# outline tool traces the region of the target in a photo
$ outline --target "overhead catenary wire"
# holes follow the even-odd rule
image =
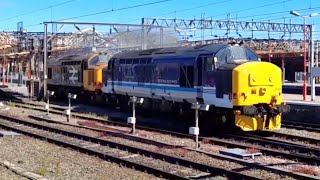
[[[76,19],[84,17],[93,16],[95,15],[108,13],[113,12],[124,10],[136,8],[146,6],[162,3],[171,1],[175,1],[173,0],[159,0],[161,1],[156,1],[148,3],[141,4],[130,6],[119,8],[115,9],[113,8],[110,10],[103,11],[95,13],[88,14],[82,15],[66,18],[60,19],[54,21],[63,21],[72,19]],[[31,27],[41,25],[42,23],[38,22],[40,23],[28,25],[24,26],[26,27]],[[5,30],[16,29],[14,28],[8,28]],[[65,2],[66,3],[70,1],[77,1],[75,0],[70,0]],[[61,2],[60,4],[62,4]]]
[[[285,11],[280,11],[271,13],[257,14],[250,15],[246,16],[241,16],[236,18],[241,19],[248,18],[252,19],[253,17],[268,16],[270,17],[267,18],[273,17],[277,17],[281,14],[285,15],[289,13],[288,12],[287,10]],[[320,7],[316,7],[312,8],[309,8],[297,9],[294,11],[300,11],[302,12],[312,10],[316,10],[320,9]],[[260,19],[256,19],[254,20],[267,19],[265,18],[261,18]],[[278,19],[282,19],[285,17],[281,17],[281,18],[279,17],[280,18]],[[270,16],[271,15],[275,15],[275,16]],[[234,18],[229,18],[232,19],[236,19]],[[277,15],[275,14],[278,14],[278,15]]]
[[[66,1],[59,3],[43,8],[31,11],[24,13],[9,17],[2,19],[0,19],[0,22],[3,21],[9,20],[15,18],[22,16],[28,15],[33,13],[41,11],[55,7],[63,5],[69,3],[76,1],[78,0],[69,0],[67,1]]]
[[[243,12],[259,8],[267,7],[276,5],[287,2],[294,1],[292,0],[282,0],[281,2],[277,2],[263,5],[254,7],[241,10],[231,12],[227,13],[220,14],[216,15],[212,15],[215,17],[224,16],[228,14],[235,13]]]
[[[58,20],[56,21],[61,21],[65,20],[78,18],[92,16],[105,13],[117,11],[134,8],[137,7],[145,6],[153,4],[162,3],[162,2],[173,1],[171,0],[161,0],[163,1],[159,1],[142,4],[131,6],[115,9],[112,8],[112,10],[105,11],[94,13],[82,15],[74,17],[66,18]],[[196,7],[183,9],[168,13],[162,14],[163,15],[171,14],[173,13],[186,11],[191,10],[195,8],[199,8],[211,5],[227,2],[233,0],[223,0],[218,2],[210,3],[205,5],[197,6]],[[273,3],[267,4],[259,6],[253,8],[249,8],[237,11],[234,12],[242,12],[247,11],[251,9],[255,9],[259,8],[266,7],[274,5],[279,4],[286,2],[293,1],[291,0],[282,0],[284,1]],[[43,23],[36,23],[38,24],[33,24],[25,26],[25,27],[29,27],[38,26],[42,24]],[[74,0],[70,0],[65,2],[66,3],[70,1],[76,1]],[[271,14],[275,14],[280,12],[273,12],[275,13],[271,13]],[[276,19],[283,19],[283,17],[279,18]],[[238,19],[240,18],[242,17],[238,17]],[[320,8],[320,7],[316,7],[319,8]],[[232,13],[234,13],[233,11]],[[255,16],[254,14],[253,16]],[[14,29],[13,27],[12,29]]]
[[[126,10],[135,8],[147,6],[151,5],[158,4],[171,1],[175,1],[173,0],[159,0],[161,1],[156,1],[148,3],[146,3],[130,6],[114,9],[103,11],[98,12],[89,14],[82,15],[71,17],[60,19],[55,21],[63,21],[72,19],[76,19],[86,17],[102,14],[118,11]]]
[[[172,14],[174,14],[178,12],[184,12],[186,11],[193,10],[201,8],[210,6],[224,3],[227,2],[232,1],[234,0],[225,0],[217,2],[216,2],[203,5],[197,6],[196,6],[189,8],[179,10],[173,11],[170,12],[157,15],[155,16],[162,16]],[[137,20],[141,20],[141,18],[137,19],[139,18],[135,19],[132,19],[127,21],[123,21],[123,23],[127,22],[131,22]]]

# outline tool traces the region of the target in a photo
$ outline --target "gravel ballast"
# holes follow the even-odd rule
[[[278,132],[283,133],[290,134],[303,137],[310,138],[319,139],[320,141],[320,133],[312,132],[305,130],[299,130],[287,128],[282,128],[278,130]]]
[[[159,141],[163,141],[171,144],[182,145],[189,147],[194,147],[194,141],[190,139],[186,138],[179,138],[168,135],[142,130],[138,130],[137,132],[141,137],[145,137]],[[192,153],[187,156],[194,158],[203,163],[211,165],[218,165],[214,162],[218,162],[219,166],[226,168],[231,167],[236,168],[243,168],[236,164],[228,162],[221,162],[211,158],[211,162],[208,157],[204,156],[200,156]],[[264,156],[264,158],[258,158],[252,161],[257,162],[264,164],[276,164],[280,162],[283,164],[291,164],[302,165],[302,164],[289,160],[272,157],[268,157]],[[18,108],[14,107],[10,107],[10,111],[8,111],[10,114],[21,117],[25,117],[30,114],[34,115],[45,114],[40,112],[31,110]],[[226,147],[203,143],[202,144],[201,149],[211,152],[215,153],[219,153],[219,150],[223,149]],[[135,142],[124,140],[120,138],[108,137],[104,137],[109,140],[118,141],[130,145],[134,145],[142,147],[143,145]],[[264,172],[267,176],[262,176],[267,178],[269,173],[262,171],[254,171],[252,172],[248,172],[248,174],[261,176]],[[50,114],[51,119],[65,121],[65,117],[60,115]],[[84,134],[95,135],[95,133],[83,129],[78,131],[80,131]],[[112,126],[115,128],[123,130],[128,132],[131,130],[126,127],[122,127]],[[283,165],[278,166],[279,167],[292,170],[294,168]],[[170,153],[171,150],[165,149],[157,149],[163,152]],[[319,167],[310,166],[314,168],[317,173],[320,172]],[[64,129],[63,125],[53,125],[56,126],[60,126]],[[151,148],[151,146],[144,145],[147,148]],[[275,176],[271,179],[276,178],[274,179],[280,178]],[[77,119],[79,122],[84,120]],[[181,156],[181,153],[175,155]],[[185,154],[184,150],[182,153]],[[207,160],[207,162],[204,161]]]
[[[0,138],[0,155],[1,159],[5,159],[21,167],[50,179],[73,179],[77,180],[82,179],[134,179],[158,179],[157,177],[144,173],[123,167],[116,164],[105,161],[101,159],[78,152],[39,140],[23,136],[12,138]]]

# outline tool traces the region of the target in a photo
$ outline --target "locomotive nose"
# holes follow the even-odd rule
[[[233,80],[232,84],[233,100],[233,106],[245,106],[259,104],[270,104],[273,99],[277,99],[277,104],[281,103],[282,99],[282,83],[281,76],[282,78],[282,73],[280,68],[272,64],[263,62],[249,62],[238,66],[238,67],[233,70]]]
[[[264,62],[248,62],[243,64],[242,64],[235,68],[232,73],[232,88],[233,98],[232,102],[235,110],[235,124],[243,130],[246,131],[258,130],[273,129],[279,129],[281,125],[281,113],[279,113],[279,107],[282,103],[282,73],[280,68],[273,64]]]

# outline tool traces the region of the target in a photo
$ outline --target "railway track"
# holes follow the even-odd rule
[[[315,124],[298,122],[289,121],[283,120],[282,128],[283,127],[293,129],[302,130],[306,130],[312,132],[316,132],[320,133],[320,126],[319,124]],[[23,107],[27,107],[23,105],[27,105],[39,107],[45,106],[34,103],[29,102],[11,101],[14,102],[16,106]],[[49,112],[58,113],[54,110],[59,111],[61,112],[57,112],[61,114],[66,108],[55,106],[50,106],[51,109],[53,109]],[[80,118],[85,117],[77,110],[73,110],[74,114],[73,115],[74,117],[78,117]],[[37,110],[45,111],[47,110],[40,108]],[[116,118],[118,121],[117,117],[113,117]],[[89,116],[88,118],[90,118]],[[96,119],[97,121],[97,118]],[[122,120],[123,122],[123,119]]]
[[[131,168],[146,172],[162,177],[172,179],[191,179],[195,178],[199,179],[204,178],[209,178],[217,176],[224,176],[231,179],[261,179],[230,170],[214,167],[187,160],[185,159],[161,153],[135,147],[126,145],[103,139],[90,136],[75,132],[55,128],[51,126],[11,117],[1,116],[0,126],[4,128],[19,132],[30,136],[46,140],[50,142],[72,148],[79,151],[97,156],[103,159],[109,160]]]
[[[238,141],[242,140],[246,142],[257,144],[262,147],[269,147],[273,149],[284,150],[295,156],[295,158],[302,160],[305,162],[309,162],[310,163],[311,161],[316,164],[320,164],[320,157],[319,159],[320,154],[320,150],[319,148],[309,147],[299,144],[291,142],[282,141],[282,140],[271,139],[264,137],[252,135],[247,134],[244,136],[240,134],[226,134],[227,137],[232,138]]]
[[[289,121],[283,120],[282,128],[283,127],[292,129],[303,130],[307,130],[307,131],[320,133],[320,126],[319,124],[315,124],[298,122]],[[12,101],[15,103],[19,106],[23,105],[24,104],[33,106],[42,107],[38,104],[27,102]],[[49,107],[53,110],[62,111],[59,113],[63,113],[62,110],[63,112],[66,108],[55,106],[51,106]],[[77,110],[72,110],[77,114],[73,114],[74,117],[78,117],[81,118],[84,116],[76,113],[82,113]],[[43,108],[42,111],[45,111]],[[116,118],[118,117],[113,117]],[[116,119],[119,120],[121,119]],[[55,113],[54,111],[53,113]],[[122,120],[123,122],[123,119]]]
[[[299,136],[290,134],[277,132],[273,131],[264,131],[264,132],[257,134],[257,135],[265,137],[271,137],[275,137],[288,140],[295,142],[295,141],[304,142],[308,143],[308,144],[320,147],[320,139],[318,139],[306,137]],[[272,138],[268,138],[270,139]]]
[[[200,137],[199,139],[203,141],[211,142],[218,145],[226,146],[232,148],[251,148],[256,149],[263,153],[267,155],[276,156],[282,157],[290,159],[295,159],[302,162],[309,164],[320,164],[319,149],[313,148],[304,147],[301,145],[297,145],[293,143],[283,142],[273,142],[273,140],[266,140],[264,141],[256,137],[250,137],[252,138],[247,137],[246,141],[253,143],[258,143],[268,145],[270,145],[278,149],[272,149],[264,147],[260,147],[253,145],[245,145],[241,143],[224,140],[217,138]],[[101,118],[91,117],[77,113],[72,114],[78,118],[95,121],[106,124],[113,125],[129,127],[130,125],[126,123],[116,121],[112,121]],[[183,138],[193,138],[191,135],[169,131],[137,125],[135,128],[167,134]],[[65,108],[57,107],[53,107],[56,109],[49,112],[59,114],[63,113],[62,109]],[[310,155],[294,153],[290,151],[297,149],[302,153],[313,153],[317,155]],[[26,108],[31,106],[22,104],[16,104],[16,106],[22,107]],[[119,117],[112,117],[120,121],[124,121],[124,119]],[[280,148],[287,148],[287,152],[277,150]],[[36,107],[34,108],[41,111],[45,111],[43,108]],[[245,137],[241,137],[237,137],[245,140]],[[313,140],[308,138],[310,142]],[[32,103],[32,106],[37,106]],[[291,148],[288,148],[289,144]]]
[[[107,128],[109,130],[106,130],[106,128],[96,127],[82,126],[72,124],[59,121],[55,121],[37,116],[32,115],[28,117],[41,121],[46,121],[52,123],[52,122],[66,125],[71,126],[84,128],[101,132],[101,131],[113,136],[132,140],[143,143],[151,144],[153,145],[174,148],[181,148],[185,149],[189,151],[194,151],[202,153],[211,157],[212,157],[223,160],[234,162],[250,167],[254,168],[261,169],[283,175],[299,179],[304,178],[311,178],[312,180],[312,177],[286,170],[285,170],[281,168],[276,168],[268,165],[250,162],[245,160],[240,159],[227,156],[215,153],[206,152],[206,151],[197,150],[186,147],[178,147],[175,145],[164,142],[161,142],[150,139],[129,134],[125,131],[114,128]]]
[[[35,119],[52,123],[57,123],[75,127],[80,128],[84,128],[101,132],[102,131],[109,135],[123,138],[138,142],[155,145],[160,147],[173,148],[183,148],[189,151],[194,151],[205,154],[213,158],[238,163],[250,169],[254,168],[263,170],[299,179],[318,179],[315,177],[311,176],[294,172],[280,168],[272,167],[272,165],[267,165],[256,163],[251,162],[244,160],[218,154],[205,152],[200,150],[196,150],[185,147],[181,147],[163,142],[156,141],[145,138],[123,133],[122,131],[119,132],[115,129],[110,128],[109,130],[95,128],[85,127],[77,125],[54,121],[49,119],[42,118],[37,116],[30,116]],[[73,132],[67,132],[64,130],[53,128],[51,125],[45,126],[43,124],[27,122],[29,121],[18,120],[14,118],[6,117],[2,116],[1,118],[8,119],[20,124],[22,123],[27,125],[30,127],[36,127],[37,129],[31,132],[37,132],[39,128],[50,131],[51,134],[58,131],[60,137],[60,134],[66,135],[75,139],[76,136],[80,135]],[[190,162],[178,161],[176,160],[175,162],[183,166],[192,167],[205,173],[209,172],[214,173],[218,173],[217,175],[224,175],[232,179],[237,175],[235,174],[228,175],[226,172],[219,172],[223,170],[219,169],[218,172],[214,169],[211,169],[205,165],[193,164],[187,164]],[[86,147],[101,147],[91,143],[94,143],[105,144],[104,140],[97,140],[82,134],[81,135],[82,141],[89,141],[90,143],[84,142],[81,144],[85,144]],[[154,152],[145,153],[145,148],[142,153],[145,157],[149,155],[153,157],[157,155],[157,159],[167,158],[169,157],[163,157],[162,154],[160,156]],[[134,148],[134,151],[129,150],[129,151],[133,157],[137,154],[141,154],[139,149]],[[121,148],[118,144],[111,146],[116,146],[121,150],[128,149],[128,147],[124,147],[121,144]],[[245,175],[248,177],[243,176],[239,176],[239,178],[247,178],[251,179],[253,177]],[[174,160],[170,160],[170,163],[174,163]],[[73,142],[71,141],[67,141],[63,139],[65,143],[66,142]],[[52,137],[56,137],[56,135],[49,135]],[[174,156],[169,158],[174,159]],[[210,174],[209,177],[214,175]],[[0,127],[2,124],[0,121]],[[109,146],[111,144],[106,144]]]
[[[282,127],[294,129],[303,130],[307,130],[307,131],[320,133],[320,126],[319,124],[315,124],[299,122],[287,121],[283,121],[284,125],[283,123]]]

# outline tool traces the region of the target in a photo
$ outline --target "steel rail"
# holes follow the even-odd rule
[[[320,155],[320,149],[311,147],[307,147],[303,145],[289,142],[278,140],[272,139],[268,139],[264,137],[251,135],[246,134],[246,136],[244,136],[240,134],[226,134],[226,137],[234,138],[238,140],[245,140],[246,142],[257,143],[263,146],[270,146],[274,148],[284,149],[291,152],[293,150],[299,152],[297,153],[293,153],[298,155],[305,154],[311,154],[316,157],[319,161],[320,163],[320,159],[318,158]]]
[[[287,139],[308,142],[311,144],[318,145],[320,145],[320,139],[318,139],[306,137],[299,136],[290,134],[277,132],[269,131],[264,131],[261,136],[268,136],[283,137]]]
[[[31,122],[20,119],[2,115],[0,115],[0,118],[4,119],[8,121],[14,122],[37,128],[71,137],[72,137],[98,144],[108,146],[112,148],[115,148],[137,154],[142,154],[146,156],[161,160],[169,163],[176,164],[187,167],[191,167],[200,171],[213,173],[211,175],[219,175],[226,176],[232,179],[260,179],[255,177],[254,177],[237,172],[207,165],[202,164],[184,159],[177,157],[167,155],[162,153],[156,152],[151,151],[131,146],[113,142],[111,141],[82,134],[74,132],[63,130],[45,125]],[[19,129],[19,127],[16,128]]]
[[[123,165],[124,165],[129,168],[133,168],[140,171],[144,172],[146,171],[157,176],[168,178],[181,179],[189,179],[184,177],[179,176],[160,170],[141,164],[133,162],[123,159],[108,155],[107,154],[96,151],[89,148],[83,147],[70,143],[63,141],[65,140],[60,140],[50,137],[32,132],[30,131],[24,130],[20,128],[15,126],[11,126],[0,121],[0,126],[29,136],[40,139],[44,139],[49,142],[52,143],[63,146],[72,148],[73,149],[77,150],[83,153],[88,153],[88,154],[96,156],[102,159],[109,160],[116,163]]]
[[[290,121],[282,121],[286,124],[282,124],[282,127],[293,128],[300,130],[306,130],[314,132],[320,132],[320,125],[307,123],[294,122]],[[123,121],[121,122],[115,121],[103,119],[104,118],[85,116],[87,115],[80,114],[78,114],[82,112],[76,110],[72,110],[75,112],[71,115],[74,117],[81,118],[86,118],[86,119],[104,123],[111,123],[124,126],[128,126],[128,124],[127,123],[123,123],[125,119],[114,116],[112,117],[113,119]],[[41,105],[33,103],[28,102],[24,102],[14,101],[12,102],[19,103],[15,105],[23,108],[27,107],[24,104],[32,106],[41,107]],[[66,108],[55,106],[50,106],[51,110],[52,113],[59,114],[63,113],[62,111],[66,110]],[[37,110],[45,112],[46,110],[39,108],[37,108]],[[313,139],[310,139],[310,143],[312,141],[317,144],[317,140],[313,141]],[[272,132],[276,135],[280,133],[274,132]],[[304,137],[299,138],[302,140],[303,138]],[[309,140],[307,139],[303,139],[307,141]],[[148,127],[145,127],[141,126],[141,127],[146,128]],[[56,110],[60,112],[53,111]],[[294,138],[294,136],[289,137]]]
[[[200,142],[201,141],[210,141],[215,144],[229,147],[240,148],[253,148],[258,150],[265,154],[273,156],[277,156],[286,158],[291,159],[295,159],[301,162],[303,162],[309,164],[320,164],[320,158],[316,157],[313,157],[301,154],[295,154],[287,152],[282,152],[278,150],[268,149],[270,148],[259,147],[252,145],[245,145],[237,142],[233,142],[226,140],[222,140],[217,138],[199,137]],[[136,125],[136,129],[141,129],[151,131],[172,135],[177,137],[186,138],[193,138],[193,136],[192,135],[176,132],[154,128],[142,126],[140,125]],[[131,126],[126,123],[125,123],[114,121],[103,119],[102,118],[90,117],[79,114],[73,113],[73,116],[79,118],[89,120],[97,121],[97,122],[109,124],[113,125],[117,125],[129,127]],[[61,111],[57,111],[51,110],[50,112],[57,114],[61,114],[62,112]],[[111,117],[114,119],[122,120],[123,122],[123,118],[115,117]],[[41,108],[37,108],[35,109],[45,112],[45,110]],[[21,107],[25,105],[20,104]],[[36,106],[38,105],[34,105],[32,106]]]
[[[272,165],[267,165],[256,163],[249,162],[245,160],[240,159],[215,153],[206,152],[206,151],[192,149],[184,146],[180,146],[163,142],[158,141],[150,139],[144,137],[136,136],[129,134],[125,134],[128,132],[114,128],[110,128],[109,126],[107,131],[103,126],[102,128],[98,127],[93,127],[81,125],[72,124],[64,122],[58,121],[56,121],[49,119],[37,116],[31,115],[29,115],[30,118],[41,121],[45,121],[49,123],[54,123],[66,125],[68,126],[91,130],[99,132],[106,132],[107,134],[112,136],[126,139],[131,140],[142,143],[154,145],[160,147],[181,148],[185,149],[189,151],[193,151],[201,153],[217,159],[224,160],[241,164],[249,167],[253,167],[280,174],[299,179],[310,178],[312,179],[313,177],[304,174],[291,171],[280,168],[272,167]]]
[[[316,132],[320,133],[320,126],[319,124],[315,124],[299,122],[288,121],[284,121],[282,127],[288,128],[292,129],[305,130],[312,132]]]

